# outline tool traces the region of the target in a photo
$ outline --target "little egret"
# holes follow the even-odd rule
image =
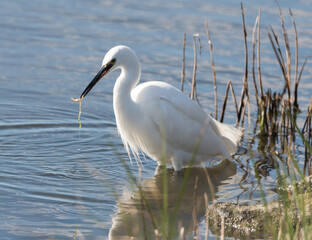
[[[140,79],[141,71],[140,64],[136,55],[129,47],[123,46],[116,46],[108,51],[103,60],[101,69],[86,88],[79,99],[72,98],[75,101],[81,101],[97,83],[101,78],[117,69],[121,69],[121,72],[115,83],[113,91],[113,105],[117,127],[119,133],[130,158],[132,153],[136,160],[138,160],[140,151],[146,154],[160,165],[171,164],[176,171],[178,171],[192,163],[197,165],[210,160],[216,156],[221,156],[230,159],[232,154],[236,153],[237,149],[237,145],[241,138],[242,134],[242,130],[219,122],[208,115],[205,112],[196,102],[192,100],[176,88],[166,83],[157,81],[150,81],[137,85]]]

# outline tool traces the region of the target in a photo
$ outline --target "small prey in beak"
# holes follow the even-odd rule
[[[75,102],[80,102],[84,99],[82,98],[76,98],[72,97],[71,100]]]

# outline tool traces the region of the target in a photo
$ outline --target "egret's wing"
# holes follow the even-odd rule
[[[149,116],[150,120],[145,121],[152,121],[154,125],[166,143],[170,145],[173,149],[182,150],[189,153],[193,152],[196,145],[200,140],[200,146],[198,149],[198,154],[209,155],[226,154],[227,152],[223,142],[221,140],[221,135],[217,127],[211,123],[211,119],[196,102],[191,99],[177,89],[168,84],[157,82],[150,82],[142,85],[143,91],[136,90],[135,95],[136,99],[144,109],[144,114]]]
[[[154,116],[154,121],[160,125],[164,124],[166,141],[179,149],[183,149],[189,152],[193,152],[197,143],[201,143],[197,154],[210,155],[222,154],[220,148],[223,144],[220,140],[222,136],[216,126],[211,123],[211,119],[196,102],[187,97],[175,98],[176,99],[162,97],[160,100],[160,108],[164,114],[163,116]]]
[[[228,157],[230,153],[234,153],[237,144],[236,139],[232,142],[231,135],[227,135],[227,132],[232,132],[235,136],[235,131],[233,127],[228,125],[222,124],[207,115],[199,105],[177,89],[168,84],[159,82],[149,82],[139,85],[139,89],[135,89],[134,94],[135,101],[138,101],[143,108],[144,115],[146,122],[153,122],[153,124],[162,137],[172,148],[185,151],[189,153],[193,152],[196,145],[200,140],[200,144],[197,153],[203,155],[216,155],[221,154]]]
[[[214,148],[219,149],[224,155],[226,149],[229,154],[234,154],[237,150],[237,145],[241,139],[243,132],[241,128],[235,128],[234,126],[221,123],[216,120],[205,113],[203,109],[194,101],[190,100],[187,96],[179,94],[182,95],[174,98],[170,97],[164,97],[160,99],[165,101],[184,116],[185,118],[190,120],[188,124],[196,124],[195,127],[190,129],[196,134],[198,130],[196,127],[197,124],[199,124],[200,130],[200,138],[203,144],[202,146],[207,147],[207,151],[213,152]],[[217,147],[213,142],[217,143],[218,145]],[[172,114],[168,113],[168,117]]]

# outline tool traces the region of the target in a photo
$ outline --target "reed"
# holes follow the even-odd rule
[[[312,99],[311,97],[310,105],[307,110],[307,114],[305,122],[301,133],[304,137],[305,141],[305,149],[304,153],[305,159],[303,172],[309,176],[312,175],[312,156],[311,149],[308,147],[312,145]]]
[[[223,104],[223,105],[220,118],[220,122],[223,122],[226,109],[226,107],[228,96],[229,89],[231,89],[232,96],[234,104],[236,110],[237,120],[239,116],[239,114],[237,104],[236,98],[233,86],[231,81],[228,81],[227,87],[226,90],[224,99]]]
[[[193,210],[193,235],[194,239],[197,239],[197,188],[198,180],[198,176],[196,176],[196,178],[194,186],[194,192],[193,199],[194,197],[193,207],[194,205]]]
[[[181,80],[181,92],[185,91],[184,90],[185,73],[185,53],[186,37],[186,33],[184,33],[183,45],[182,46],[183,51],[182,62]]]
[[[262,79],[261,72],[260,55],[260,28],[261,12],[259,8],[258,19],[259,19],[258,23],[257,40],[257,61],[258,77],[259,85],[261,96],[261,97],[263,96],[263,92]]]
[[[245,109],[246,104],[245,97],[246,97],[248,105],[249,105],[250,101],[249,99],[248,80],[248,54],[247,37],[247,33],[245,23],[244,10],[243,5],[241,2],[241,7],[242,23],[244,39],[245,53],[245,70],[243,80],[243,85],[241,95],[240,102],[238,110],[238,117],[236,123],[237,126],[240,122],[241,120],[243,123],[244,119]]]
[[[213,53],[213,47],[212,43],[210,39],[210,36],[208,26],[208,22],[206,17],[205,19],[205,24],[206,32],[208,39],[209,48],[210,52],[210,56],[212,71],[213,77],[214,91],[215,109],[215,118],[217,121],[218,117],[218,104],[217,89],[216,74],[214,62]]]
[[[201,55],[201,48],[202,48],[200,39],[200,35],[198,34],[193,34],[193,39],[194,57],[193,72],[192,83],[191,94],[190,98],[194,100],[195,97],[197,101],[199,105],[200,105],[197,93],[196,84],[196,80],[197,62],[197,51],[196,38],[197,38],[199,45],[199,52]]]
[[[256,81],[255,63],[255,56],[256,58],[255,49],[256,41],[255,36],[256,30],[258,25],[259,28],[258,35],[259,38],[257,40],[259,48],[260,49],[259,39],[260,37],[260,11],[259,9],[259,13],[257,18],[256,18],[252,34],[252,73],[254,86],[255,90],[255,94],[257,106],[259,106],[259,96],[258,89]],[[257,59],[259,64],[260,61]],[[260,55],[258,55],[259,57],[260,59]],[[260,64],[259,65],[260,67]],[[262,94],[261,95],[262,97]]]
[[[209,234],[209,215],[208,206],[209,206],[207,193],[204,194],[205,203],[205,207],[206,211],[205,216],[205,220],[206,226],[205,224],[206,229],[205,236],[205,240],[208,240]]]

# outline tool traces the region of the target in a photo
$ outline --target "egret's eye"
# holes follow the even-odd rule
[[[111,64],[115,64],[116,62],[116,58],[114,58],[111,60]]]

